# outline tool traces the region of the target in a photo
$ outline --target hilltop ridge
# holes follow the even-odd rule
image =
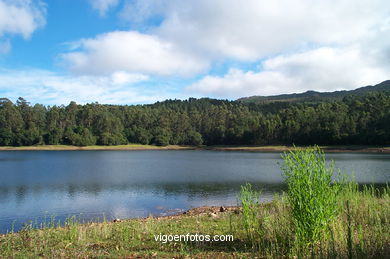
[[[359,96],[364,95],[370,92],[390,92],[390,80],[386,80],[376,85],[371,86],[371,85],[358,88],[354,90],[345,90],[330,92],[319,92],[311,90],[301,93],[285,94],[269,96],[255,96],[245,97],[237,99],[237,101],[245,103],[260,103],[283,102],[300,102],[313,101],[336,100],[340,100],[346,96],[351,95],[355,95]]]

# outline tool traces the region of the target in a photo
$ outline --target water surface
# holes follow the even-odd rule
[[[279,153],[266,153],[219,151],[196,151],[192,150],[170,151],[151,151],[0,151],[0,233],[5,233],[13,228],[18,231],[24,222],[31,220],[42,221],[53,216],[60,221],[72,214],[87,220],[104,216],[108,219],[170,214],[198,206],[209,205],[237,205],[237,195],[242,184],[250,182],[262,191],[262,200],[270,200],[275,192],[280,192],[285,188],[279,164],[282,163]],[[326,158],[335,160],[335,167],[348,174],[354,174],[356,180],[361,183],[386,184],[390,179],[390,154],[364,153],[329,153]]]

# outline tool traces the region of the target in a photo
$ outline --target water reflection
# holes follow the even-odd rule
[[[45,193],[61,193],[65,196],[71,199],[76,197],[82,193],[91,196],[98,196],[106,192],[125,191],[139,193],[150,193],[155,195],[168,196],[174,196],[184,194],[190,197],[212,197],[216,195],[230,193],[236,193],[245,182],[233,182],[223,183],[203,182],[205,183],[181,184],[168,184],[156,185],[152,184],[146,185],[129,184],[109,185],[99,185],[95,184],[89,185],[77,185],[73,184],[61,186],[44,186],[36,185],[29,188],[25,185],[13,187],[0,187],[0,200],[6,200],[14,196],[18,201],[22,201],[27,197],[40,196]],[[252,182],[253,187],[263,193],[270,193],[281,192],[287,188],[284,183],[275,183],[273,184],[257,182]]]

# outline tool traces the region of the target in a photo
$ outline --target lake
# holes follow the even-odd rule
[[[13,228],[16,231],[21,229],[23,223],[32,220],[38,223],[55,217],[58,221],[75,214],[81,220],[101,219],[104,215],[109,221],[115,218],[144,217],[150,215],[165,215],[179,212],[194,207],[206,205],[237,205],[237,197],[241,185],[249,182],[262,191],[262,200],[271,200],[273,195],[285,189],[279,164],[282,163],[279,153],[271,153],[207,151],[184,150],[180,151],[152,151],[0,151],[0,233],[5,233]],[[336,168],[349,175],[353,174],[359,183],[373,183],[379,185],[387,184],[390,179],[390,154],[372,153],[327,153],[327,159],[335,161]]]

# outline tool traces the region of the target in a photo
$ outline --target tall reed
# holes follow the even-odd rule
[[[252,184],[248,183],[242,187],[241,185],[240,199],[242,207],[243,217],[243,222],[244,228],[247,234],[247,237],[250,241],[253,249],[257,246],[260,232],[260,228],[258,216],[259,201],[260,193],[252,189]]]
[[[296,244],[299,251],[305,251],[306,248],[311,248],[326,236],[329,224],[336,216],[338,207],[337,198],[341,185],[333,183],[332,178],[334,170],[334,163],[329,168],[326,164],[325,156],[318,146],[313,147],[305,149],[296,149],[282,155],[284,162],[282,168],[288,188],[287,195],[295,228]]]

